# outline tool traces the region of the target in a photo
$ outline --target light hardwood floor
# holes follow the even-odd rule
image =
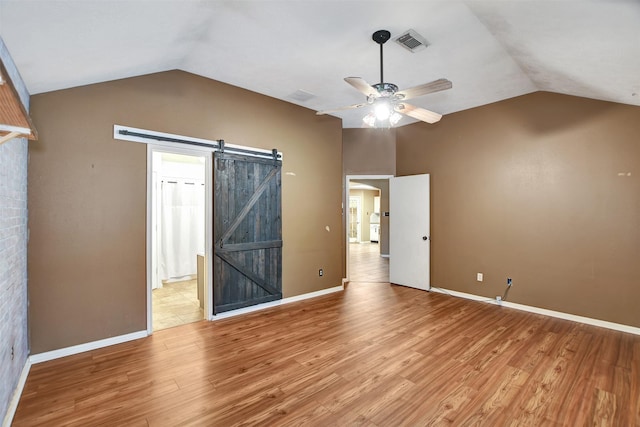
[[[389,259],[380,256],[380,249],[379,244],[373,243],[366,242],[362,243],[349,243],[349,278],[351,282],[389,282]]]
[[[350,283],[346,291],[215,322],[198,322],[156,332],[151,337],[32,366],[14,421],[14,426],[227,426],[236,425],[283,426],[294,425],[317,426],[415,426],[438,425],[471,426],[640,426],[640,337],[483,303],[381,283]]]

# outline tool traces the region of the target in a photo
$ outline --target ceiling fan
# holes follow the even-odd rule
[[[329,114],[334,112],[368,106],[373,106],[372,111],[364,117],[363,121],[369,126],[374,127],[378,124],[386,127],[395,125],[401,118],[401,114],[429,123],[437,123],[443,115],[405,103],[405,100],[452,88],[452,82],[444,78],[400,91],[395,84],[384,82],[383,73],[383,45],[392,36],[388,30],[379,30],[373,33],[372,38],[380,47],[380,83],[371,85],[359,77],[348,77],[344,80],[367,97],[366,102],[329,110],[317,111],[317,115]]]

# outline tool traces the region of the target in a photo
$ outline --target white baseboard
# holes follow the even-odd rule
[[[149,333],[145,330],[128,334],[91,342],[51,351],[32,355],[29,358],[32,364],[42,363],[43,362],[81,353],[134,340],[147,337]]]
[[[150,334],[146,330],[137,332],[78,345],[42,353],[30,355],[28,359],[30,364],[35,364],[105,347],[147,337]],[[342,285],[292,297],[285,298],[280,300],[248,307],[223,313],[213,316],[210,320],[217,320],[268,308],[294,302],[316,297],[344,290],[344,283]]]
[[[286,298],[279,300],[234,310],[222,313],[212,316],[210,320],[214,321],[262,310],[269,308],[300,301],[337,292],[343,291],[345,279],[343,279],[342,285],[317,291],[295,296]]]
[[[22,393],[32,364],[29,358],[27,357],[17,384],[13,393],[4,418],[2,424],[3,427],[9,427],[11,424],[19,403],[20,398]]]
[[[519,310],[577,322],[618,331],[629,333],[636,335],[640,335],[640,328],[592,318],[585,317],[557,311],[531,306],[505,301],[500,301],[487,297],[435,287],[431,287],[430,291],[447,294],[453,296],[502,306]]]
[[[32,355],[28,357],[23,368],[19,382],[16,388],[1,427],[9,427],[12,421],[20,399],[31,365],[85,352],[126,342],[146,337],[150,334],[145,330],[137,332],[60,349]],[[344,278],[342,285],[292,297],[285,298],[281,300],[244,308],[220,314],[212,317],[210,320],[218,320],[252,312],[272,307],[304,300],[344,290]]]

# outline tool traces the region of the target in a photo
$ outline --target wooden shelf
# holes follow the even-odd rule
[[[10,78],[2,61],[0,61],[0,144],[18,137],[25,137],[31,140],[37,140],[37,132],[28,113],[22,103],[13,83]]]

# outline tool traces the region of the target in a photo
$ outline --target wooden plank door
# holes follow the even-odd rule
[[[272,160],[228,153],[216,152],[214,156],[214,254],[213,277],[213,306],[214,314],[262,303],[282,299],[282,242],[281,219],[281,161]]]

